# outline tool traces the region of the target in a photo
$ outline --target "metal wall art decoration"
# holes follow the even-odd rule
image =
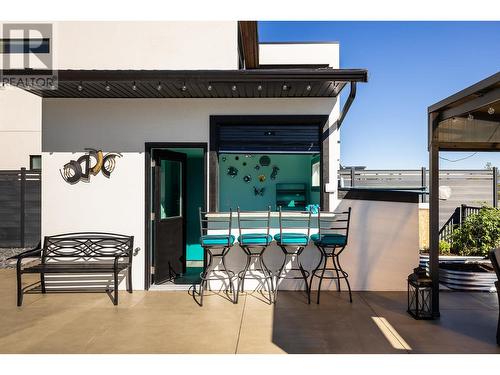
[[[265,156],[262,156],[259,160],[260,165],[263,166],[269,166],[269,165],[271,161],[272,160],[268,157],[270,156],[263,155]]]
[[[87,154],[81,156],[76,160],[72,160],[64,165],[62,170],[60,170],[60,174],[67,183],[74,184],[80,181],[89,182],[90,179],[90,175],[97,175],[100,171],[105,177],[109,178],[111,174],[114,170],[116,165],[115,157],[123,157],[120,153],[111,152],[104,155],[102,151],[88,148],[86,148]]]
[[[271,174],[270,177],[273,180],[275,180],[277,176],[279,169],[279,167],[275,166],[273,166],[273,169]]]
[[[263,196],[264,194],[265,189],[264,187],[260,188],[257,188],[256,186],[252,187],[254,188],[254,195],[257,196]]]
[[[238,172],[238,169],[233,166],[230,166],[227,171],[227,174],[233,178],[237,176]]]
[[[251,180],[252,179],[250,175],[247,175],[243,177],[243,180],[247,183],[249,183]]]
[[[261,169],[260,168],[260,165],[256,164],[258,165],[255,165],[254,169],[257,170]]]
[[[260,182],[264,182],[266,180],[266,176],[262,174],[258,176],[258,178]]]

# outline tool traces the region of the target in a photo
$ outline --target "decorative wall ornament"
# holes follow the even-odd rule
[[[227,158],[224,156],[221,158],[222,162],[226,162]]]
[[[252,179],[250,175],[247,175],[243,177],[243,180],[247,183],[249,183]]]
[[[262,174],[258,176],[258,178],[260,182],[264,182],[266,180],[266,176]]]
[[[279,170],[280,170],[278,166],[273,166],[273,169],[271,174],[270,177],[273,180],[275,180],[277,176]]]
[[[239,156],[235,156],[235,160],[239,160]]]
[[[116,157],[123,157],[120,153],[111,152],[104,155],[102,151],[88,148],[86,148],[87,154],[81,156],[76,160],[72,160],[64,165],[62,170],[59,170],[61,175],[66,182],[71,184],[75,184],[80,181],[89,182],[90,180],[90,175],[97,175],[100,171],[105,177],[109,178],[116,166]]]
[[[248,164],[245,162],[243,162],[242,165],[245,166]]]
[[[256,164],[258,165],[255,165],[254,169],[257,170],[261,169],[260,168],[260,165]]]
[[[233,178],[237,176],[238,172],[238,169],[233,166],[230,166],[227,171],[227,174]]]
[[[260,165],[263,166],[269,166],[269,165],[271,161],[272,160],[268,157],[270,156],[263,155],[265,156],[262,156],[259,160]]]
[[[254,188],[254,195],[256,196],[260,196],[258,195],[263,196],[264,194],[265,189],[264,187],[260,188],[257,188],[256,186],[252,187]]]

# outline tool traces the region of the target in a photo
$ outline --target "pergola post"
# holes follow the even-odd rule
[[[437,124],[437,113],[429,113],[429,134],[430,138],[429,153],[429,231],[429,256],[430,276],[432,280],[432,313],[433,317],[440,317],[439,304],[439,146],[436,134]]]

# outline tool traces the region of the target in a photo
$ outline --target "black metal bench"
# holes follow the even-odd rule
[[[132,294],[132,278],[133,236],[127,236],[118,234],[91,232],[82,232],[49,236],[45,236],[43,247],[22,253],[17,256],[17,305],[22,306],[23,294],[29,291],[22,288],[22,273],[40,274],[41,293],[46,293],[45,274],[112,274],[114,283],[113,290],[113,304],[118,305],[118,274],[127,269],[127,291]],[[41,261],[34,265],[29,264],[23,267],[22,260],[28,258],[37,258]]]

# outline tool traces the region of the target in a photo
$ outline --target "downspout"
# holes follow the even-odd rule
[[[339,129],[343,121],[353,102],[355,98],[356,94],[356,82],[351,81],[350,86],[350,92],[345,104],[342,110],[339,118],[337,121],[337,129]]]

